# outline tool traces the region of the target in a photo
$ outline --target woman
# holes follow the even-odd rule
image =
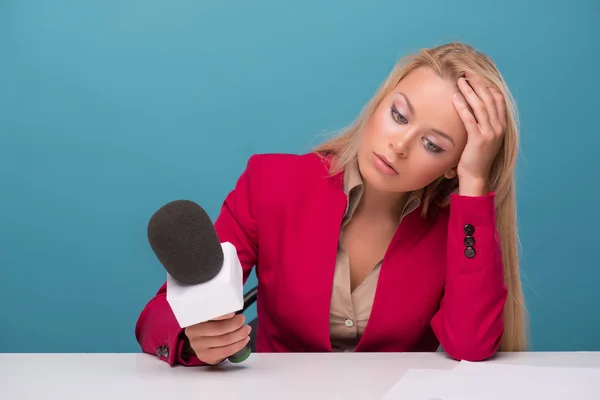
[[[337,137],[305,155],[266,154],[252,156],[232,192],[227,196],[214,226],[221,240],[235,244],[246,280],[252,267],[257,265],[258,289],[256,350],[260,352],[391,351],[436,351],[439,345],[455,360],[481,361],[491,357],[497,350],[520,351],[526,347],[523,299],[517,257],[514,174],[518,137],[516,115],[508,88],[491,60],[467,45],[454,43],[423,50],[400,61],[354,123]],[[166,301],[164,284],[140,314],[135,333],[143,351],[157,355],[170,364],[196,365],[217,364],[247,345],[250,330],[242,315],[230,315],[181,330]]]

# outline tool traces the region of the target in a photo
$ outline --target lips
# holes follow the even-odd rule
[[[376,157],[380,159],[380,160],[397,174],[398,174],[398,172],[394,165],[385,157],[377,153],[374,153]]]

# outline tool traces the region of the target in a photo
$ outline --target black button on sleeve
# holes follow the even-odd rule
[[[470,224],[466,224],[464,227],[464,233],[469,236],[474,235],[472,234],[476,231],[475,230],[474,226]]]
[[[465,256],[468,258],[472,258],[474,257],[476,253],[474,249],[471,247],[467,247],[467,249],[465,251]]]
[[[475,241],[474,237],[470,236],[466,236],[464,240],[464,245],[468,247],[473,247],[475,245]]]

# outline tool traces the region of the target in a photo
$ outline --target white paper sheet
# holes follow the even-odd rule
[[[463,361],[451,370],[414,369],[408,371],[388,392],[382,400],[530,400],[534,399],[553,400],[600,400],[600,368],[532,367],[534,366],[494,364],[487,362],[472,363]]]
[[[532,399],[555,400],[600,400],[600,368],[531,367],[533,366],[495,364],[484,362],[477,363],[461,362],[446,377],[443,383],[435,387],[436,392],[431,395],[441,400],[528,400]]]

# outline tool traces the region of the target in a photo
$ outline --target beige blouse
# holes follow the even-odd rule
[[[361,284],[351,292],[350,277],[350,265],[348,255],[341,246],[341,236],[338,245],[338,251],[335,268],[333,287],[330,308],[330,334],[333,351],[353,351],[356,346],[366,327],[370,314],[380,269],[381,261],[376,264]],[[363,191],[363,182],[357,165],[355,163],[345,171],[344,178],[344,191],[348,197],[348,205],[342,225],[342,230],[350,220],[361,198]],[[400,217],[403,218],[418,207],[420,203],[422,191],[412,192]]]

